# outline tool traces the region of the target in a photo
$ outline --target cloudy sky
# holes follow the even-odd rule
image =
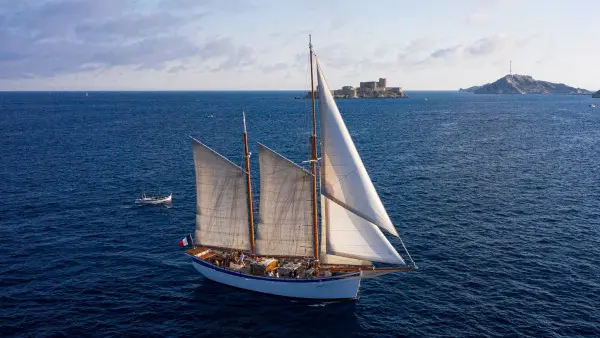
[[[451,90],[492,81],[508,73],[509,60],[513,61],[513,72],[593,90],[600,90],[600,1],[514,0],[344,1],[210,0],[0,0],[0,90],[197,90],[306,89],[308,85],[308,33],[312,34],[315,51],[319,57],[330,86],[357,85],[359,81],[387,76],[389,85],[398,85],[410,90]]]

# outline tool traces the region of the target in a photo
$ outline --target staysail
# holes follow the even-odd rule
[[[296,164],[265,146],[259,143],[260,187],[260,204],[259,208],[260,220],[257,229],[257,237],[255,249],[256,254],[263,255],[286,256],[296,256],[313,257],[313,234],[311,220],[311,199],[310,174]]]
[[[321,203],[321,226],[320,249],[319,259],[321,264],[338,265],[371,265],[371,262],[367,260],[358,259],[340,256],[335,255],[331,254],[331,250],[327,251],[327,244],[329,241],[327,236],[328,230],[328,225],[331,221],[329,215],[327,198],[325,196],[321,195],[320,199]],[[334,236],[336,234],[331,234]]]
[[[247,186],[245,173],[241,168],[197,140],[192,139],[196,179],[196,190],[197,194],[195,244],[241,250],[250,250],[250,238],[248,226],[248,210],[246,192]]]
[[[401,257],[377,227],[384,229],[393,235],[399,236],[388,215],[377,193],[351,138],[318,64],[317,65],[318,89],[322,152],[321,179],[322,199],[325,213],[326,227],[322,233],[326,234],[327,253],[344,257],[396,264],[405,264]]]
[[[406,264],[402,258],[391,244],[385,237],[379,228],[370,222],[359,216],[353,213],[337,203],[325,197],[329,216],[332,221],[327,226],[327,248],[328,253],[339,256],[393,264]]]

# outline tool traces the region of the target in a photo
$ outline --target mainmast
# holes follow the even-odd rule
[[[318,274],[319,262],[319,253],[318,230],[317,203],[317,165],[316,132],[316,118],[315,97],[313,71],[313,52],[312,48],[311,35],[309,35],[309,50],[310,64],[311,86],[312,117],[311,153],[311,159],[312,187],[312,202],[314,246],[315,267]]]
[[[250,165],[250,156],[248,144],[248,137],[246,127],[245,112],[243,112],[243,120],[244,130],[243,134],[244,148],[244,152],[245,166],[247,185],[247,194],[248,214],[249,228],[251,248],[251,252],[254,253],[255,246],[254,233],[253,207],[252,198],[251,186]]]

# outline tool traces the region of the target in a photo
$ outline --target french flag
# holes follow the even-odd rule
[[[179,245],[180,247],[191,246],[193,244],[193,240],[191,235],[192,234],[188,235],[180,241]]]

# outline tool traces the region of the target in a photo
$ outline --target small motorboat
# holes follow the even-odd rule
[[[139,205],[150,204],[156,204],[171,203],[172,201],[172,193],[168,196],[163,197],[147,196],[143,193],[139,198],[135,200],[135,204]]]
[[[590,104],[589,107],[594,108],[597,106],[594,104]]]

